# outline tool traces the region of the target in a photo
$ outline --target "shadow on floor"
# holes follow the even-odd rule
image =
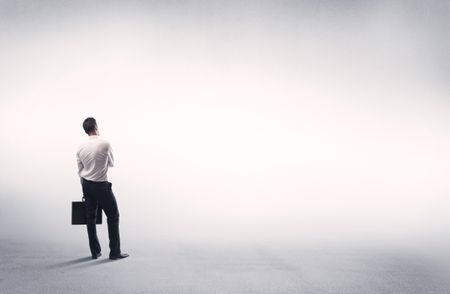
[[[107,258],[100,258],[96,260],[94,260],[89,256],[85,257],[71,260],[58,263],[46,266],[47,269],[53,269],[69,267],[76,268],[90,266],[106,263],[112,261]]]
[[[92,262],[84,263],[80,263],[75,266],[71,267],[71,268],[75,269],[76,268],[82,268],[87,267],[104,264],[112,262],[114,262],[115,261],[108,259],[110,258],[101,258]]]
[[[48,269],[59,268],[65,267],[69,266],[74,265],[85,262],[92,261],[92,259],[89,255],[89,257],[85,257],[71,260],[58,263],[50,265],[47,266]]]

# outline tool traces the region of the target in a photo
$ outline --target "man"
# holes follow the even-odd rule
[[[121,252],[120,247],[119,224],[119,212],[116,200],[112,190],[112,183],[107,181],[107,175],[108,167],[113,167],[114,162],[111,145],[108,141],[100,138],[96,121],[93,117],[89,117],[84,120],[83,125],[84,130],[88,135],[88,139],[79,146],[76,154],[80,179],[85,200],[87,217],[87,228],[90,248],[93,260],[101,256],[101,249],[97,235],[96,228],[96,221],[98,204],[104,210],[107,217],[110,252],[109,258],[113,260],[125,258],[130,255]]]

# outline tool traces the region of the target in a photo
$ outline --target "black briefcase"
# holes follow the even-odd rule
[[[86,205],[84,201],[73,201],[72,204],[72,225],[82,225],[87,223],[86,218]],[[102,224],[102,210],[100,206],[98,206],[96,221],[96,224]]]

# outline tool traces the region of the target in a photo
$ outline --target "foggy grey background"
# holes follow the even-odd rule
[[[0,1],[0,223],[0,238],[79,243],[87,246],[85,227],[70,225],[70,202],[82,198],[75,157],[76,147],[86,137],[80,124],[87,116],[97,118],[101,136],[112,143],[116,163],[108,174],[120,208],[122,243],[124,247],[143,241],[178,241],[208,243],[264,243],[286,244],[299,243],[358,242],[388,244],[412,244],[420,242],[448,242],[449,231],[450,119],[449,81],[450,71],[450,3],[432,1]],[[107,230],[104,224],[98,231],[106,249]]]

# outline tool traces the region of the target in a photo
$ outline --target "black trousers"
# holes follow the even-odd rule
[[[96,225],[97,209],[99,204],[105,213],[107,217],[109,240],[110,256],[121,254],[120,246],[119,225],[119,212],[117,203],[114,195],[112,191],[112,183],[106,181],[104,182],[95,182],[82,179],[82,187],[86,205],[87,219],[87,229],[89,241],[89,247],[93,256],[101,251],[101,247],[97,236]]]

